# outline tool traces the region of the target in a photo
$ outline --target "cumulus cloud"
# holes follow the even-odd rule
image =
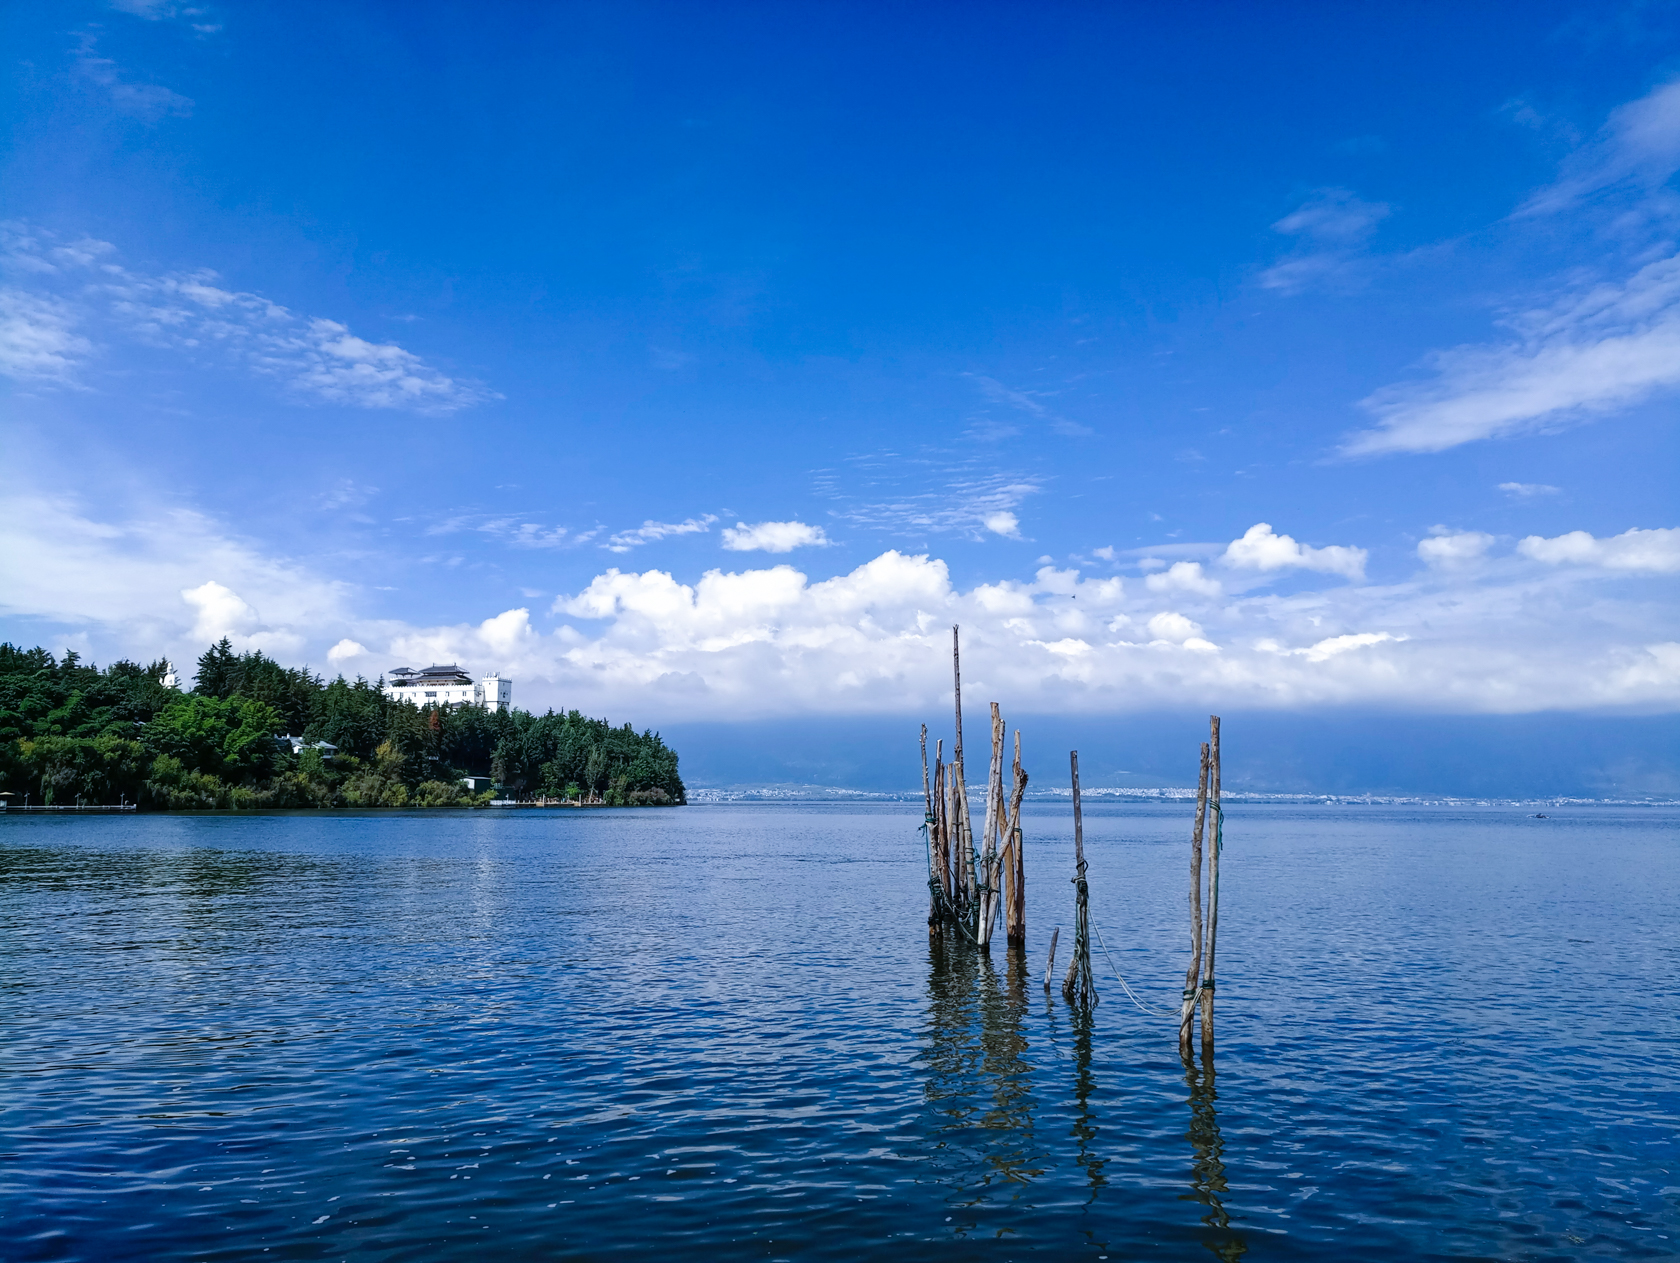
[[[341,639],[328,650],[327,657],[329,664],[335,668],[342,669],[345,665],[368,655],[367,647],[354,640],[347,637]]]
[[[1312,547],[1300,544],[1289,535],[1277,535],[1268,523],[1259,523],[1249,529],[1242,538],[1229,543],[1221,559],[1226,566],[1268,572],[1291,568],[1343,575],[1351,579],[1362,579],[1368,554],[1365,549],[1343,546]]]
[[[772,553],[786,553],[800,547],[810,546],[825,547],[831,544],[822,527],[809,525],[798,521],[766,521],[751,525],[739,521],[734,528],[726,528],[721,532],[723,548],[732,551],[762,551]]]
[[[1585,531],[1578,530],[1552,538],[1529,536],[1518,542],[1517,551],[1528,558],[1555,565],[1581,565],[1613,570],[1670,573],[1680,571],[1680,528],[1652,529],[1635,528],[1616,536],[1598,539]]]
[[[1015,513],[1007,511],[999,511],[987,515],[983,520],[983,524],[988,531],[1007,538],[1020,539],[1019,520]]]
[[[13,290],[12,307],[0,309],[0,329],[15,330],[5,345],[37,348],[15,365],[0,354],[0,371],[35,370],[33,375],[64,377],[91,355],[91,344],[70,329],[97,324],[105,334],[196,359],[213,352],[280,383],[295,399],[373,409],[401,409],[425,413],[447,413],[498,397],[475,382],[449,376],[401,346],[362,339],[341,322],[302,315],[257,294],[223,288],[216,273],[207,270],[151,275],[121,266],[110,243],[86,240],[59,245],[51,234],[10,223],[0,233],[0,263],[35,288]]]
[[[1547,484],[1531,484],[1512,481],[1498,484],[1498,489],[1515,499],[1528,499],[1559,494],[1561,489]]]
[[[1494,541],[1493,536],[1480,532],[1451,532],[1444,527],[1435,527],[1432,536],[1419,542],[1416,550],[1419,557],[1427,564],[1438,567],[1449,567],[1467,564],[1481,558]]]
[[[1155,639],[1181,643],[1202,635],[1203,629],[1201,625],[1177,612],[1162,612],[1151,617],[1145,624],[1149,635]]]
[[[1222,590],[1219,581],[1205,574],[1202,566],[1199,562],[1181,561],[1173,564],[1163,572],[1146,575],[1145,583],[1149,590],[1157,592],[1189,592],[1210,597],[1219,596]]]
[[[716,515],[708,514],[698,518],[690,518],[680,523],[665,523],[647,519],[640,528],[611,535],[602,547],[616,553],[626,553],[637,547],[669,537],[706,532],[718,520]]]

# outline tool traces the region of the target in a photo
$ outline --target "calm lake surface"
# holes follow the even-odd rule
[[[1676,1258],[1680,1244],[1680,810],[1630,807],[1479,808],[1229,805],[1223,858],[1217,1062],[1185,1072],[1171,1022],[1133,1008],[1097,952],[1100,1005],[1086,1026],[1040,984],[1052,926],[1072,924],[1070,811],[1028,804],[1028,952],[928,941],[920,805],[695,807],[679,810],[0,819],[0,1257],[16,1259],[856,1258],[1487,1259]],[[1122,973],[1147,1002],[1175,1004],[1187,959],[1187,807],[1125,804],[1086,811],[1093,914]]]

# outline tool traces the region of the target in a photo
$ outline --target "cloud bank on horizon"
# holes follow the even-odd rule
[[[0,173],[0,368],[9,419],[0,507],[0,638],[92,654],[191,658],[213,639],[354,675],[434,657],[515,675],[520,701],[668,719],[921,711],[945,694],[949,625],[962,624],[971,678],[1016,709],[1111,712],[1169,707],[1386,707],[1457,712],[1680,709],[1676,408],[1680,385],[1680,82],[1658,72],[1680,56],[1680,32],[1584,54],[1547,34],[1571,14],[1460,18],[1413,70],[1380,87],[1341,70],[1435,16],[1372,13],[1290,40],[1240,12],[1211,38],[1280,73],[1186,74],[1169,54],[1113,74],[1116,49],[1177,46],[1191,30],[1173,13],[1081,13],[1054,57],[983,36],[960,71],[933,56],[910,77],[877,41],[776,22],[762,31],[800,82],[742,54],[737,15],[647,27],[630,14],[585,30],[558,11],[515,31],[507,14],[450,33],[402,28],[455,85],[445,111],[348,23],[326,47],[284,18],[138,1],[18,17],[20,139]],[[557,80],[537,71],[582,39],[647,82],[630,103],[601,68]],[[1297,55],[1334,91],[1338,111],[1311,107],[1286,68]],[[939,50],[941,34],[907,22],[891,48]],[[273,76],[316,86],[281,106]],[[1502,53],[1468,69],[1454,49]],[[1090,164],[1094,134],[1117,161]],[[537,84],[513,106],[506,82]]]
[[[1502,541],[1478,532],[1430,534],[1415,547],[1422,566],[1398,582],[1363,583],[1364,549],[1303,545],[1262,522],[1225,546],[1200,546],[1208,562],[1182,562],[1138,577],[1043,565],[1031,577],[958,587],[942,559],[890,550],[847,572],[817,579],[786,563],[735,571],[713,568],[686,584],[666,570],[604,570],[578,591],[467,623],[427,626],[359,617],[355,592],[293,564],[267,559],[196,514],[119,525],[90,520],[62,502],[39,500],[9,518],[0,542],[5,610],[81,627],[74,648],[140,643],[183,660],[225,635],[235,646],[372,678],[399,664],[453,660],[517,676],[524,704],[651,709],[667,719],[749,719],[809,712],[907,713],[943,698],[951,625],[963,627],[965,672],[977,688],[1019,709],[1120,712],[1189,704],[1273,708],[1352,706],[1478,712],[1617,708],[1651,712],[1680,705],[1680,646],[1662,610],[1649,605],[1649,582],[1680,572],[1680,528],[1638,529],[1601,539],[1584,532]],[[1332,586],[1272,591],[1279,574],[1293,566],[1346,580]],[[43,570],[78,582],[42,582]],[[201,579],[207,567],[231,580]]]

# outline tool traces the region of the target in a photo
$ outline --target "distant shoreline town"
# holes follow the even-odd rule
[[[243,810],[273,808],[459,808],[501,806],[667,806],[687,803],[676,754],[657,734],[586,717],[576,710],[535,715],[512,706],[512,681],[494,672],[475,678],[458,664],[395,668],[376,681],[332,679],[282,665],[258,651],[236,652],[226,637],[200,656],[190,692],[166,659],[143,666],[123,659],[101,670],[69,650],[59,659],[45,649],[0,644],[0,801],[15,807],[136,807],[142,810]]]

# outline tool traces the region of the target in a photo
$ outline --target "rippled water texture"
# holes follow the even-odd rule
[[[1065,808],[1029,807],[1028,953],[928,942],[919,807],[698,807],[672,811],[0,819],[0,1151],[0,1254],[9,1259],[469,1259],[505,1257],[928,1258],[1660,1258],[1680,1254],[1680,1098],[1676,1085],[1680,814],[1671,809],[1555,808],[1541,821],[1514,809],[1232,806],[1223,872],[1217,1066],[1183,1067],[1171,1026],[1130,1006],[1097,956],[1101,1005],[1086,1028],[1040,986],[1051,926],[1071,922],[1071,820]],[[1119,967],[1149,1001],[1172,1003],[1185,965],[1188,812],[1181,806],[1100,805],[1086,814],[1093,911]]]

